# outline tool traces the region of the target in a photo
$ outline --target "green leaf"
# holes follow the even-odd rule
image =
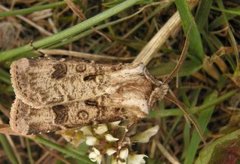
[[[189,61],[185,61],[181,67],[181,68],[177,75],[180,77],[183,76],[188,76],[194,73],[195,72],[196,72],[202,68],[202,65],[199,63],[193,61],[187,60]],[[150,70],[149,70],[151,74],[158,76],[167,75],[173,70],[176,64],[177,63],[171,62],[167,62],[169,63],[161,63],[158,67],[150,68]]]
[[[190,141],[190,144],[188,145],[188,149],[186,153],[186,157],[184,163],[187,164],[193,163],[195,157],[200,143],[201,141],[201,139],[196,130],[193,131],[192,137]],[[201,127],[205,132],[207,127],[209,121],[210,121],[213,111],[215,107],[215,105],[212,106],[208,107],[209,108],[204,111],[202,111],[199,115],[199,117],[198,122]],[[216,99],[218,94],[216,93],[218,92],[214,92],[210,94],[210,95],[205,98],[204,104],[207,103],[208,103]]]
[[[205,55],[203,48],[201,37],[196,24],[189,8],[186,0],[176,0],[175,3],[179,12],[181,18],[183,29],[185,33],[185,34],[189,39],[189,52],[192,57],[198,59],[198,60],[201,64]]]
[[[210,12],[210,10],[212,6],[213,0],[202,0],[199,2],[199,6],[195,17],[197,25],[199,30],[202,31],[207,24],[208,22],[208,16]]]
[[[203,149],[201,151],[198,158],[196,160],[195,164],[199,164],[216,163],[231,163],[228,160],[234,160],[234,158],[238,158],[239,161],[240,143],[240,130],[237,130],[216,140],[207,146]],[[238,153],[238,157],[236,157],[237,155]]]

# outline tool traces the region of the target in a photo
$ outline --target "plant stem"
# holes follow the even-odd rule
[[[32,43],[32,45],[26,45],[22,47],[0,53],[0,62],[5,61],[9,59],[17,56],[21,54],[31,52],[35,48],[37,49],[42,48],[46,48],[50,46],[60,42],[66,39],[68,39],[84,31],[96,25],[114,15],[132,6],[141,0],[129,0],[123,2],[118,5],[111,8],[99,14],[80,23],[74,26],[56,34],[43,39]]]

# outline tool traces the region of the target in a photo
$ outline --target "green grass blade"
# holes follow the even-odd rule
[[[195,72],[199,71],[202,67],[202,65],[196,62],[192,61],[188,60],[190,61],[185,61],[181,67],[180,71],[178,73],[178,77],[184,76],[188,76],[194,73]],[[158,66],[153,68],[150,68],[150,73],[156,76],[168,75],[174,68],[176,64],[175,62],[169,62],[165,63],[160,63],[162,64]]]
[[[197,159],[196,160],[195,164],[217,163],[232,163],[239,164],[239,159],[237,155],[236,157],[232,154],[237,153],[239,153],[239,142],[240,130],[236,130],[219,138],[212,142],[200,151],[200,153]],[[235,159],[237,159],[236,161],[235,163]],[[232,153],[231,151],[232,149]]]
[[[78,24],[59,33],[43,39],[32,43],[32,47],[30,44],[22,47],[7,51],[0,53],[0,61],[5,61],[18,56],[19,55],[24,53],[28,53],[32,51],[34,46],[36,49],[41,48],[46,48],[50,46],[60,42],[63,40],[68,39],[84,31],[96,25],[114,15],[134,5],[141,0],[129,0],[123,2],[118,5],[103,12]]]
[[[50,141],[41,137],[38,137],[38,136],[31,139],[38,143],[42,144],[48,147],[58,151],[66,155],[75,159],[79,160],[79,162],[81,162],[85,164],[92,164],[92,162],[84,155],[82,154],[84,153],[78,152],[77,152],[68,147],[64,147]]]
[[[2,81],[6,83],[7,84],[11,84],[10,77],[9,73],[8,73],[4,70],[0,68],[0,81]]]
[[[219,97],[209,102],[207,102],[200,106],[191,108],[191,113],[195,114],[203,111],[214,105],[219,104],[224,101],[229,99],[231,97],[237,93],[237,91],[235,90],[231,90],[233,91],[230,91]],[[176,116],[180,116],[184,114],[179,110],[181,109],[169,109],[167,110],[161,110],[157,112],[159,113],[157,113],[153,111],[150,112],[150,115],[153,117],[163,117]]]
[[[181,18],[183,29],[185,33],[189,39],[189,52],[192,57],[198,59],[198,61],[202,63],[205,54],[204,52],[200,34],[199,32],[196,24],[189,8],[186,0],[176,0],[175,3],[179,12]]]
[[[7,139],[4,135],[0,134],[0,141],[3,147],[4,151],[6,154],[8,158],[11,162],[13,164],[18,164],[18,161],[9,143]]]
[[[197,12],[195,16],[195,18],[198,28],[200,31],[201,32],[204,28],[208,22],[208,16],[210,12],[212,6],[213,0],[202,0],[199,2],[199,6]]]
[[[225,25],[225,17],[226,16],[222,15],[218,17],[209,24],[209,28],[210,30],[214,30],[224,25]],[[238,16],[235,15],[229,14],[226,14],[227,19],[228,21],[233,19]]]
[[[199,145],[201,141],[201,137],[200,139],[199,135],[196,130],[194,130],[192,136],[191,140],[190,141],[190,145],[189,143],[188,149],[186,153],[186,157],[184,163],[185,164],[192,164],[196,155]],[[211,117],[214,109],[215,107],[215,105],[214,105],[210,107],[209,107],[204,111],[201,112],[199,116],[198,122],[201,127],[204,131],[206,131],[207,125],[210,120]],[[204,103],[208,103],[217,98],[217,92],[213,92],[205,99]]]
[[[237,15],[240,16],[240,8],[238,7],[239,8],[227,9],[220,9],[216,7],[212,7],[213,10],[219,11],[229,14]]]
[[[36,11],[39,11],[52,8],[58,7],[64,5],[65,3],[63,0],[62,2],[58,2],[47,4],[48,5],[34,6],[29,8],[16,10],[9,11],[3,12],[0,13],[0,18],[3,17],[11,16],[20,15],[28,14]]]
[[[30,145],[29,141],[30,142],[28,138],[25,139],[26,143],[27,151],[29,162],[30,164],[34,164],[34,161],[32,157],[32,153]]]

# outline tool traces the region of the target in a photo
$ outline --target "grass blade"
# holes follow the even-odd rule
[[[193,131],[192,137],[189,144],[188,149],[186,153],[186,157],[184,163],[184,164],[188,164],[193,163],[195,157],[200,143],[201,141],[201,139],[198,134],[196,130]],[[209,107],[204,111],[202,111],[199,115],[199,117],[198,122],[201,127],[204,131],[206,131],[207,125],[210,120],[211,117],[214,109],[215,107],[215,105]],[[205,99],[204,103],[208,103],[217,98],[217,92],[213,92],[207,97]]]
[[[0,134],[0,141],[3,147],[4,151],[8,157],[8,159],[12,162],[10,163],[17,164],[18,164],[18,161],[9,143],[7,139],[4,135]]]
[[[20,15],[28,14],[36,11],[39,11],[52,8],[61,6],[65,4],[65,2],[63,1],[61,2],[51,3],[46,5],[38,6],[34,6],[30,8],[15,10],[5,12],[1,12],[0,14],[0,18],[3,17],[11,16]]]
[[[92,162],[85,156],[79,152],[78,154],[77,152],[73,150],[68,147],[63,147],[46,139],[37,136],[31,139],[38,143],[42,144],[48,147],[56,150],[66,155],[76,159],[85,164],[92,164]]]
[[[104,20],[134,5],[141,0],[129,0],[123,2],[118,5],[103,12],[78,24],[59,33],[43,39],[32,43],[32,47],[30,44],[22,47],[3,52],[0,53],[0,62],[5,61],[18,56],[19,55],[33,51],[33,47],[38,48],[36,49],[42,48],[46,48],[50,46],[60,42],[63,40],[73,37],[73,36],[78,34],[83,31],[88,29],[93,26],[98,24]]]

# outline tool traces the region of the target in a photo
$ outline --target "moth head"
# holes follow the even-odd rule
[[[157,100],[162,100],[164,98],[168,91],[169,87],[167,84],[167,83],[161,81],[155,78],[147,71],[146,67],[145,66],[143,72],[146,79],[152,83],[153,87],[152,91],[150,95],[150,97],[148,101],[149,108],[150,107],[152,107]]]

